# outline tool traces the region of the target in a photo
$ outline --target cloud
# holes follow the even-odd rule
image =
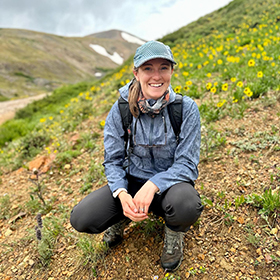
[[[198,18],[197,13],[201,16],[214,10],[228,3],[230,0],[200,0],[196,1],[190,0],[157,0],[153,1],[149,0],[134,1],[128,0],[117,1],[113,0],[38,0],[1,0],[0,5],[0,27],[13,28],[20,28],[33,30],[65,36],[83,36],[102,31],[113,29],[120,29],[147,40],[159,38]]]

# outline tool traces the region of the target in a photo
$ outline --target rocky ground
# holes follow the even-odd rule
[[[271,188],[276,194],[280,187],[280,132],[279,128],[280,118],[280,103],[251,106],[242,119],[234,119],[227,117],[215,123],[215,129],[226,133],[226,141],[224,145],[215,150],[213,155],[208,158],[202,158],[199,166],[200,176],[196,183],[196,187],[202,196],[205,205],[205,209],[200,219],[185,235],[184,259],[180,268],[175,273],[169,273],[168,279],[270,279],[275,280],[280,279],[280,257],[279,234],[280,226],[279,207],[274,217],[270,217],[267,221],[259,214],[259,208],[241,200],[253,194],[263,195],[265,190]],[[86,195],[79,192],[82,185],[83,172],[87,169],[87,163],[90,158],[90,154],[84,153],[61,170],[52,169],[44,175],[46,179],[45,199],[52,202],[53,210],[42,217],[44,222],[49,218],[60,217],[62,228],[56,239],[50,264],[44,268],[40,265],[34,229],[36,222],[36,211],[27,210],[26,204],[30,199],[30,190],[34,185],[28,179],[31,175],[25,169],[1,175],[0,193],[11,196],[8,214],[0,222],[1,258],[0,279],[7,279],[139,279],[161,279],[166,275],[160,265],[160,257],[163,244],[162,237],[163,224],[148,221],[140,224],[131,223],[126,229],[123,243],[105,254],[101,253],[99,260],[87,259],[88,254],[81,257],[81,249],[77,246],[81,237],[95,244],[102,239],[102,235],[92,236],[77,233],[72,229],[68,219],[72,207]],[[95,158],[97,163],[102,162],[102,149]],[[89,120],[85,127],[89,127],[97,120]],[[94,190],[101,185],[97,183],[92,186]]]

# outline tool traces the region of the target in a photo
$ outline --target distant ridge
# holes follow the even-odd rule
[[[138,37],[127,32],[115,29],[111,29],[113,30],[109,30],[101,32],[95,33],[89,35],[87,36],[98,38],[111,39],[120,40],[124,40],[129,42],[133,42],[132,41],[136,43],[141,44],[145,43],[146,41]],[[128,39],[131,38],[131,41]],[[134,39],[134,40],[132,39],[133,37]]]
[[[59,36],[47,33],[21,29],[0,28],[0,97],[8,98],[16,98],[36,95],[52,91],[56,88],[64,84],[71,84],[83,81],[95,79],[101,77],[118,66],[124,61],[127,60],[144,41],[128,33],[118,30],[111,30],[97,33],[83,37],[69,37]]]

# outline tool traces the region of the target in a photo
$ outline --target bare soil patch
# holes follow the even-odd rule
[[[41,94],[39,95],[30,97],[19,99],[6,101],[0,102],[0,125],[6,121],[10,119],[14,118],[16,111],[23,108],[29,104],[30,103],[36,100],[39,100],[45,97],[48,94]]]

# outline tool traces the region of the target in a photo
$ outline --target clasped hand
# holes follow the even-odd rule
[[[121,192],[118,196],[121,202],[123,210],[124,215],[133,221],[138,222],[144,220],[148,218],[148,213],[149,207],[154,197],[154,194],[159,190],[157,186],[153,183],[151,181],[147,181],[136,194],[134,198],[129,194],[125,192]]]

